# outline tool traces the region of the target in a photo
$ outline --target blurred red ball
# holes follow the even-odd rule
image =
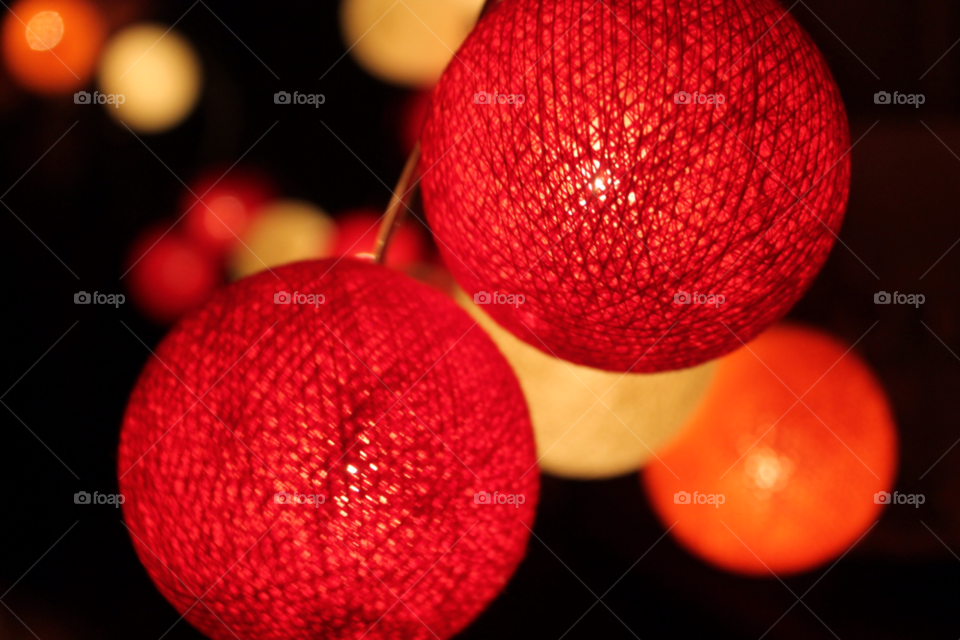
[[[129,272],[125,277],[133,302],[147,316],[160,324],[171,323],[185,313],[200,306],[210,297],[220,280],[218,264],[208,255],[173,231],[165,233],[168,229],[157,227],[142,234],[133,244],[128,257]]]
[[[186,212],[184,220],[186,234],[201,247],[219,256],[223,254],[237,244],[257,213],[272,197],[273,189],[266,179],[253,172],[236,170],[221,178],[222,173],[210,172],[194,182],[182,199],[181,210]]]
[[[494,5],[457,53],[438,84],[423,135],[423,197],[427,215],[444,259],[462,288],[469,293],[496,291],[526,296],[523,306],[491,305],[489,313],[516,336],[563,359],[594,368],[648,372],[689,367],[728,353],[741,344],[726,327],[748,340],[785,314],[806,290],[827,257],[845,210],[849,181],[849,132],[840,94],[820,53],[790,13],[774,0],[515,0]],[[723,297],[723,304],[683,304],[695,295]]]
[[[336,252],[337,256],[372,256],[375,249],[376,240],[384,213],[371,208],[363,208],[345,212],[338,216],[337,221],[339,231]],[[396,229],[387,249],[385,265],[396,268],[405,268],[424,261],[426,257],[426,242],[420,229],[421,223],[410,216],[406,216],[400,226]]]
[[[644,469],[643,476],[648,496],[659,518],[684,547],[703,559],[729,571],[751,575],[781,575],[809,570],[844,553],[877,519],[882,507],[876,493],[889,490],[894,480],[898,455],[896,429],[884,389],[864,361],[835,338],[814,329],[787,325],[774,327],[740,350],[720,360],[712,387],[678,438]]]
[[[351,259],[296,263],[248,277],[220,291],[202,310],[185,318],[162,342],[140,376],[129,402],[122,429],[118,465],[125,515],[139,557],[164,596],[201,631],[213,639],[269,640],[449,638],[470,622],[502,589],[524,554],[538,493],[534,441],[526,407],[517,379],[490,339],[449,298],[393,270]]]

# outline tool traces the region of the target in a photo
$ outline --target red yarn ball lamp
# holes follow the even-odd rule
[[[494,5],[460,49],[437,86],[422,138],[423,201],[446,263],[463,290],[524,294],[523,306],[491,305],[488,312],[514,335],[565,360],[596,368],[640,373],[689,367],[734,351],[740,344],[734,333],[748,340],[783,316],[811,284],[832,246],[846,206],[849,181],[849,131],[840,95],[821,53],[785,8],[773,0],[508,0]]]
[[[161,592],[187,620],[211,638],[251,640],[366,638],[449,638],[471,621],[500,591],[524,554],[538,493],[533,436],[521,390],[509,366],[486,335],[445,296],[394,271],[352,259],[295,263],[246,278],[217,293],[204,308],[181,321],[162,343],[142,373],[131,396],[122,429],[118,465],[125,517],[138,555]]]

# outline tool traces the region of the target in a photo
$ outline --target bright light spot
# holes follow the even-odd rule
[[[38,51],[45,51],[53,48],[61,41],[64,31],[64,25],[60,14],[54,11],[43,11],[33,16],[26,27],[26,40],[31,49]]]
[[[141,24],[127,27],[112,37],[105,47],[100,60],[100,93],[122,95],[126,99],[116,108],[108,109],[108,113],[136,131],[155,133],[165,131],[181,123],[193,110],[199,98],[202,81],[202,70],[199,57],[191,44],[180,34],[162,25]]]
[[[357,472],[357,468],[356,467],[352,465],[348,465],[347,469],[349,473],[354,474]]]
[[[787,458],[781,459],[772,449],[763,449],[751,454],[744,463],[747,476],[760,490],[771,490],[783,485],[789,476],[792,466]]]

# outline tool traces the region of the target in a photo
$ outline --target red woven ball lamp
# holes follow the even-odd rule
[[[118,465],[126,519],[139,557],[164,596],[197,628],[213,639],[264,640],[334,638],[450,638],[476,616],[502,588],[523,556],[539,490],[533,439],[525,402],[513,373],[490,340],[467,315],[442,294],[383,267],[348,258],[292,264],[245,278],[218,292],[204,308],[180,321],[145,367],[130,399],[121,435]]]
[[[505,328],[531,345],[578,364],[615,371],[652,372],[692,366],[728,353],[757,334],[784,315],[805,291],[830,252],[845,209],[849,180],[849,133],[840,94],[819,51],[785,8],[773,0],[506,0],[495,5],[481,20],[445,72],[436,89],[422,139],[423,203],[445,261],[465,292],[495,291],[526,296],[523,306],[491,305],[488,312]]]

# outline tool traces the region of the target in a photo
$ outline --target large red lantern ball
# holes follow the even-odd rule
[[[537,500],[538,480],[530,421],[517,379],[488,337],[446,296],[384,267],[347,259],[295,263],[246,278],[217,293],[202,310],[183,319],[158,347],[132,392],[122,429],[118,465],[125,517],[138,555],[161,592],[189,622],[213,639],[270,640],[362,638],[449,638],[471,621],[500,591],[523,556]]]
[[[524,295],[523,305],[491,305],[487,312],[518,337],[565,360],[596,368],[650,372],[693,366],[732,351],[740,344],[733,332],[748,340],[785,314],[809,286],[831,248],[845,208],[849,181],[849,134],[840,94],[819,51],[786,9],[773,0],[512,0],[495,5],[460,49],[437,86],[422,140],[423,193],[426,212],[447,264],[465,291]]]

